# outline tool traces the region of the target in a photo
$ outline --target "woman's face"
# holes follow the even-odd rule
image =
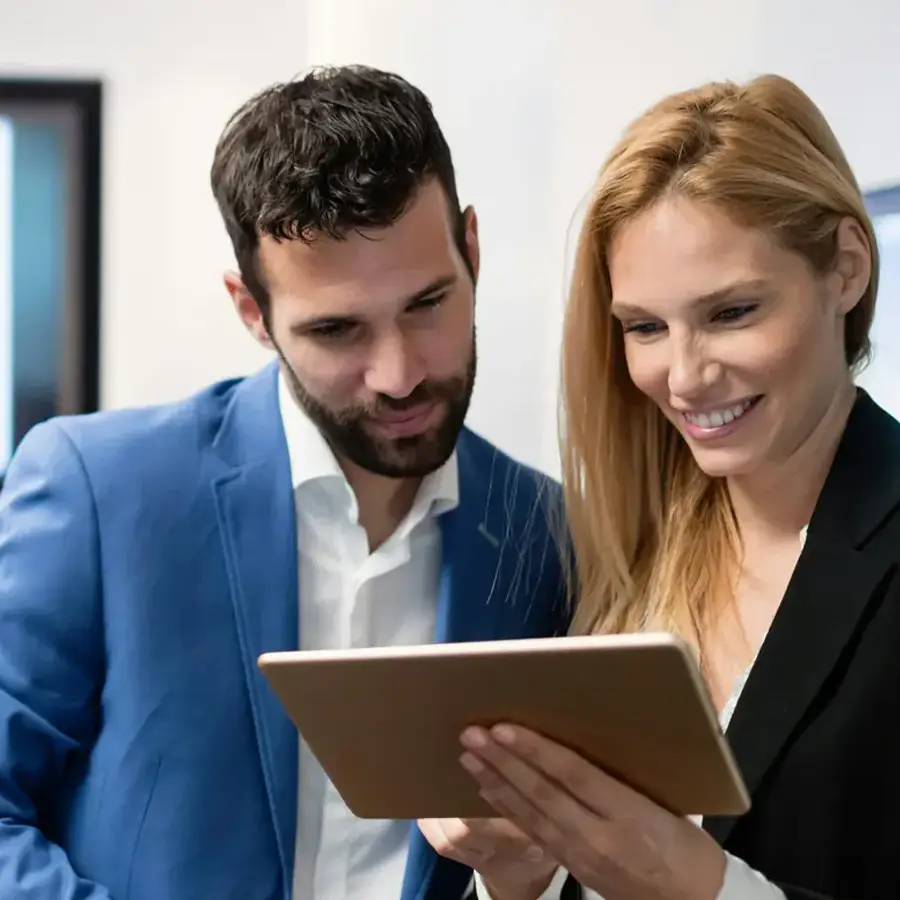
[[[770,464],[783,462],[805,443],[831,407],[846,400],[850,382],[843,346],[843,319],[861,297],[869,281],[870,259],[864,232],[852,218],[841,223],[838,234],[839,253],[833,272],[818,277],[803,258],[778,246],[767,234],[737,226],[715,207],[671,195],[622,227],[611,244],[608,261],[612,291],[612,312],[622,325],[629,374],[637,387],[653,400],[682,434],[701,468],[711,476],[744,476]]]

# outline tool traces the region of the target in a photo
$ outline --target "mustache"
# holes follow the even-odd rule
[[[378,418],[383,412],[402,412],[414,408],[430,401],[454,401],[464,389],[465,379],[454,379],[443,382],[422,382],[407,396],[399,398],[380,393],[371,404],[356,405],[341,412],[338,418],[344,423],[358,422],[367,419]]]
[[[431,386],[421,382],[408,396],[401,398],[397,398],[386,395],[379,395],[372,407],[372,412],[376,415],[380,412],[384,411],[401,412],[421,405],[426,402],[435,399],[435,393]]]

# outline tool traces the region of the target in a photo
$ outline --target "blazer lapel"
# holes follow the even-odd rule
[[[797,730],[802,727],[807,712],[864,620],[864,613],[893,566],[888,560],[862,550],[890,511],[900,502],[900,473],[895,462],[900,456],[900,428],[861,391],[812,519],[805,546],[783,600],[757,658],[728,729],[728,740],[752,796]],[[737,821],[735,817],[708,817],[703,827],[724,845]]]
[[[223,425],[216,445],[222,457],[231,463],[228,472],[213,481],[220,530],[247,687],[285,884],[292,883],[298,790],[298,743],[296,731],[256,667],[260,653],[298,648],[298,587],[296,525],[287,452],[277,404],[277,368],[271,367],[238,387],[229,418]]]
[[[505,531],[495,525],[492,504],[479,481],[475,467],[468,461],[464,436],[458,445],[460,497],[458,508],[441,516],[442,552],[442,571],[439,592],[435,641],[440,643],[482,640],[504,636],[502,624],[504,586]],[[401,900],[460,900],[472,876],[471,869],[436,854],[413,822],[410,835],[409,850]]]
[[[888,569],[888,564],[873,563],[854,549],[823,545],[816,542],[810,528],[810,537],[771,629],[762,647],[729,726],[727,736],[751,797],[795,730],[802,725],[804,715],[838,661],[842,651],[853,638],[868,603]],[[711,817],[704,820],[704,827],[723,845],[738,819],[733,817]]]

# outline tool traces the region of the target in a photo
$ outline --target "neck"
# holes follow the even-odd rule
[[[781,464],[763,473],[729,479],[728,484],[730,496],[740,531],[744,535],[753,535],[768,540],[793,539],[809,522],[833,461],[856,396],[855,386],[849,380],[845,387],[838,391],[825,414],[805,441]]]
[[[374,550],[388,539],[411,509],[421,482],[422,478],[392,478],[376,474],[361,468],[346,460],[341,460],[340,464],[356,497],[359,513],[359,522],[367,533],[370,551]]]

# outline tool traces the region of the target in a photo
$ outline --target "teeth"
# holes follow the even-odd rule
[[[714,411],[708,414],[691,414],[685,413],[685,418],[690,422],[702,428],[713,428],[720,427],[731,422],[745,413],[753,401],[748,400],[728,408],[720,410]]]

